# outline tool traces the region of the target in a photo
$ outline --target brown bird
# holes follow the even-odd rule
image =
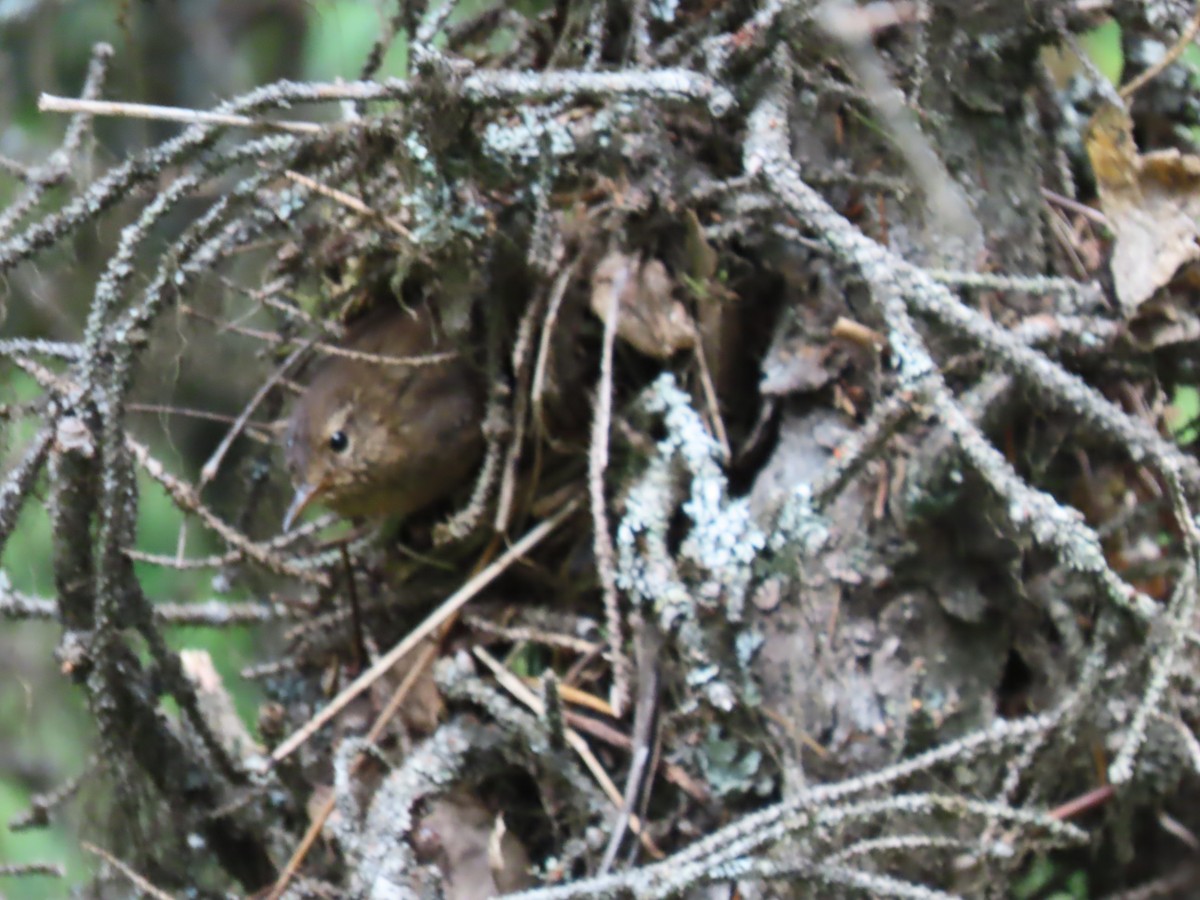
[[[477,371],[461,353],[446,360],[418,366],[391,364],[331,355],[320,365],[293,411],[285,435],[285,454],[296,492],[283,523],[285,532],[311,503],[319,501],[344,516],[406,516],[447,495],[470,474],[482,454],[482,390]],[[437,331],[428,311],[414,312],[389,305],[352,324],[342,349],[392,358],[454,352],[458,348]]]

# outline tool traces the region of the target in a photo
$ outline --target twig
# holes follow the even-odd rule
[[[600,578],[611,659],[613,681],[609,700],[619,716],[623,714],[629,699],[629,681],[630,663],[624,654],[622,620],[616,583],[616,556],[608,523],[607,502],[604,493],[604,476],[607,468],[612,409],[613,375],[613,356],[620,309],[620,299],[625,291],[629,267],[620,267],[614,277],[604,321],[603,345],[599,378],[596,390],[588,459],[588,487],[593,529],[593,549],[597,572]]]
[[[181,508],[198,516],[202,522],[233,547],[271,571],[292,576],[308,582],[327,587],[330,583],[328,577],[322,573],[315,572],[277,556],[267,548],[250,540],[246,536],[217,516],[202,503],[191,486],[167,472],[160,461],[151,455],[149,449],[128,436],[125,443],[137,462],[150,477],[164,487],[169,495]]]
[[[62,865],[55,863],[43,863],[36,862],[32,863],[0,864],[0,877],[13,877],[46,876],[61,878],[65,877],[65,870]]]
[[[417,645],[431,634],[504,571],[554,532],[579,506],[579,500],[572,500],[551,518],[544,521],[529,531],[525,536],[485,569],[472,577],[436,609],[416,628],[337,695],[334,699],[272,752],[271,759],[275,764],[289,755],[328,722]]]
[[[315,123],[292,121],[276,121],[257,119],[246,116],[203,111],[185,108],[125,102],[92,100],[60,97],[44,93],[39,96],[38,109],[43,112],[84,113],[93,116],[112,116],[177,122],[194,125],[210,125],[275,130],[298,134],[318,134],[328,127]]]
[[[1071,411],[1081,423],[1106,435],[1134,457],[1151,459],[1163,470],[1177,471],[1194,492],[1200,485],[1200,467],[1150,427],[1128,415],[1093,388],[960,301],[926,273],[863,235],[799,178],[778,124],[786,120],[776,97],[763,103],[751,118],[753,138],[747,143],[747,167],[762,174],[778,193],[783,204],[805,220],[839,255],[873,276],[872,288],[883,298],[897,297],[911,310],[985,350],[1012,375],[1036,392]],[[1107,563],[1096,534],[1079,517],[1046,494],[1031,487],[983,437],[951,399],[926,350],[914,334],[897,353],[909,384],[936,384],[937,414],[955,433],[960,446],[1000,494],[1009,500],[1006,508],[1016,516],[1013,523],[1056,551],[1076,572],[1086,575],[1111,601],[1147,622],[1159,618],[1155,601],[1123,582]],[[880,304],[899,322],[908,313],[885,302]]]
[[[59,807],[76,794],[88,776],[94,773],[98,767],[98,759],[93,755],[87,761],[82,770],[61,785],[49,791],[33,795],[29,801],[29,807],[23,812],[13,816],[9,821],[8,827],[11,832],[17,832],[28,829],[44,827],[49,823],[50,812]]]
[[[461,354],[456,351],[448,351],[416,355],[399,356],[357,351],[342,347],[323,343],[313,343],[313,348],[318,354],[343,358],[382,366],[421,367],[441,364],[457,359]]]
[[[902,762],[844,781],[804,789],[789,799],[744,816],[660,862],[633,870],[574,882],[562,886],[539,888],[512,895],[523,900],[555,900],[616,895],[624,890],[650,897],[668,896],[704,879],[704,873],[721,872],[726,863],[741,859],[748,864],[760,859],[753,851],[801,830],[812,831],[815,817],[824,811],[835,821],[849,818],[845,801],[859,794],[893,787],[902,780],[944,764],[964,764],[982,754],[1018,745],[1029,737],[1053,727],[1059,717],[1058,712],[1016,720],[998,720],[991,725]],[[902,818],[913,815],[917,806],[952,805],[958,812],[983,811],[998,818],[1019,819],[1048,828],[1077,841],[1084,834],[1073,826],[1061,824],[1042,813],[1027,813],[1002,805],[925,795],[914,804],[890,793],[875,809]]]
[[[1102,211],[1093,208],[1047,188],[1042,188],[1042,195],[1047,201],[1059,206],[1066,210],[1082,216],[1095,224],[1105,227],[1110,227],[1108,219]]]
[[[230,602],[215,599],[189,603],[160,603],[153,606],[155,616],[165,624],[214,627],[225,627],[281,621],[306,617],[309,613],[306,609],[281,604],[246,602]],[[59,618],[58,600],[31,596],[10,589],[0,580],[0,618],[50,621]]]
[[[483,648],[477,646],[471,651],[493,674],[497,679],[515,698],[528,707],[538,716],[545,716],[545,707],[541,700],[515,676]],[[622,805],[622,796],[617,787],[582,737],[570,728],[564,728],[564,737],[613,804],[620,809]],[[662,858],[663,854],[653,843],[648,834],[643,831],[641,821],[632,815],[628,825],[642,840],[648,851],[656,858]]]
[[[533,423],[536,435],[545,435],[546,427],[543,410],[547,371],[551,352],[551,346],[558,315],[567,290],[578,264],[578,256],[568,265],[563,267],[553,285],[540,332],[539,345],[530,392]]]
[[[714,436],[721,447],[723,460],[727,462],[732,459],[732,452],[724,422],[720,409],[720,404],[707,360],[702,341],[697,340],[693,352],[698,368],[701,385],[713,430]]]
[[[541,296],[535,296],[529,302],[520,320],[511,355],[515,386],[509,424],[511,430],[502,468],[493,527],[497,533],[505,533],[509,525],[526,425],[529,402],[529,384],[532,376],[529,356],[533,338],[534,328],[544,303]]]
[[[45,163],[27,171],[24,176],[28,186],[24,194],[10,202],[0,215],[0,236],[7,235],[26,214],[36,208],[47,189],[66,180],[70,174],[73,159],[79,152],[92,121],[89,115],[80,113],[72,116],[60,145],[47,159]],[[101,94],[114,49],[108,43],[97,43],[93,48],[88,73],[82,93],[84,101],[95,99]],[[4,305],[0,302],[0,320]]]
[[[1102,805],[1114,796],[1116,792],[1112,785],[1103,785],[1054,808],[1048,814],[1055,819],[1064,820],[1071,818]]]
[[[224,457],[234,441],[243,430],[253,414],[267,395],[309,348],[312,342],[308,342],[294,350],[272,373],[263,383],[243,409],[201,470],[197,491],[203,491],[204,487],[214,478]]]
[[[498,480],[504,452],[503,439],[510,431],[505,397],[508,387],[494,386],[489,396],[482,429],[485,442],[484,460],[480,467],[470,496],[463,507],[453,513],[444,521],[435,526],[434,533],[435,546],[465,537],[482,521],[489,498]]]
[[[32,439],[19,463],[9,472],[0,488],[0,548],[3,548],[16,524],[23,505],[44,465],[50,450],[55,429],[54,422],[48,422],[44,428]]]
[[[609,841],[597,871],[600,876],[610,869],[618,853],[625,830],[635,819],[634,810],[640,792],[649,793],[649,783],[643,785],[654,744],[654,727],[657,713],[659,680],[658,657],[662,643],[656,622],[636,616],[634,621],[635,639],[637,654],[637,693],[631,742],[632,756],[619,813],[611,832]],[[654,770],[650,768],[651,778]]]
[[[143,403],[127,403],[125,411],[161,416],[176,416],[220,423],[230,425],[238,421],[238,417],[204,410],[163,404]],[[248,422],[243,424],[250,439],[265,443],[273,443],[272,427],[269,423],[255,422]]]
[[[1159,60],[1145,69],[1142,73],[1120,88],[1118,92],[1122,99],[1128,101],[1130,97],[1177,60],[1193,42],[1200,31],[1200,4],[1198,4],[1191,19],[1181,33],[1178,39]]]
[[[307,188],[313,192],[329,198],[363,215],[380,221],[390,229],[412,243],[418,243],[410,230],[397,220],[372,209],[356,197],[338,189],[327,186],[306,175],[287,169],[284,174],[288,179]]]
[[[584,654],[597,652],[602,649],[602,645],[572,635],[553,632],[537,628],[522,626],[502,626],[476,615],[469,615],[464,618],[464,623],[470,628],[501,639],[515,643],[522,642],[532,643],[561,648],[571,652]]]
[[[430,642],[406,674],[385,707],[376,718],[364,740],[368,744],[376,743],[387,725],[408,697],[416,683],[432,663],[438,651],[438,642]],[[310,825],[267,896],[265,900],[278,900],[297,871],[335,808],[337,796],[335,791],[331,791],[320,808],[311,818]],[[351,774],[357,773],[365,757],[359,753],[351,765]]]
[[[11,356],[42,355],[65,359],[79,359],[84,353],[84,348],[82,344],[74,342],[61,342],[39,339],[17,338],[0,339],[0,356]]]
[[[82,848],[98,856],[123,874],[141,891],[158,900],[175,900],[172,895],[155,886],[144,877],[106,850],[83,840],[81,844]]]
[[[182,570],[224,567],[244,559],[246,555],[242,550],[234,549],[224,553],[188,559],[149,553],[132,548],[125,548],[125,554],[133,560],[167,568]],[[261,545],[271,551],[281,550],[300,543],[305,539],[318,534],[341,520],[334,514],[326,514],[265,541]],[[305,568],[321,568],[336,561],[335,550],[299,557],[296,563]],[[359,540],[353,548],[358,549]]]

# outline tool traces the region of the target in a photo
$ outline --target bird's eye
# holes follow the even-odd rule
[[[328,443],[331,450],[336,453],[342,453],[349,447],[349,440],[344,431],[339,430],[330,435]]]

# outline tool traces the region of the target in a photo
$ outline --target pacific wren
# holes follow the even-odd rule
[[[482,391],[478,372],[461,352],[448,360],[419,365],[398,365],[337,356],[328,357],[314,373],[306,390],[294,408],[285,435],[286,460],[297,491],[284,519],[285,532],[311,503],[320,502],[344,516],[406,516],[446,496],[472,472],[482,455]],[[352,325],[341,347],[351,351],[391,357],[408,357],[459,350],[442,334],[440,338],[429,310],[413,311],[390,306],[373,312]]]

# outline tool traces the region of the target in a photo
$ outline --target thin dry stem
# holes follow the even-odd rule
[[[38,109],[44,112],[81,113],[93,116],[108,116],[178,122],[193,125],[209,125],[274,130],[298,134],[318,134],[327,127],[316,123],[265,120],[244,116],[201,111],[192,109],[145,104],[60,97],[43,93],[39,96]]]
[[[487,567],[473,576],[426,618],[423,622],[344,689],[319,712],[293,734],[276,747],[271,756],[274,763],[284,759],[333,718],[355,698],[368,688],[417,645],[432,634],[505,570],[534,548],[557,529],[579,506],[578,500],[572,500],[551,518],[534,527],[519,541]]]

